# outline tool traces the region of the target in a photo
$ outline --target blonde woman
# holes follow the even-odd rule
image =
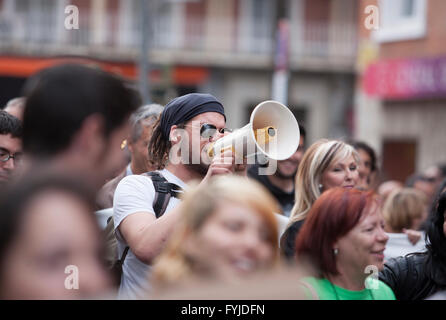
[[[350,145],[342,141],[322,139],[311,145],[305,153],[301,162],[296,176],[295,189],[295,204],[292,210],[289,224],[280,241],[282,254],[288,259],[293,259],[295,255],[295,240],[299,231],[305,220],[308,213],[316,199],[325,191],[335,187],[340,187],[351,189],[356,187],[359,179],[358,167],[360,163],[360,159],[356,150]]]
[[[383,207],[383,214],[385,222],[385,229],[388,234],[389,238],[384,254],[386,262],[389,259],[415,252],[421,252],[426,250],[423,231],[421,236],[416,243],[411,243],[407,237],[406,230],[419,230],[421,225],[427,219],[427,213],[425,204],[426,198],[422,192],[416,189],[410,188],[404,188],[402,189],[393,191],[386,200]]]
[[[182,214],[180,220],[167,245],[154,264],[152,283],[155,292],[191,281],[199,280],[216,279],[230,282],[247,276],[257,271],[268,269],[276,265],[278,258],[278,235],[277,224],[274,212],[278,212],[278,205],[276,201],[263,186],[256,182],[242,177],[230,176],[219,176],[212,179],[206,184],[191,189],[187,192],[181,205]]]

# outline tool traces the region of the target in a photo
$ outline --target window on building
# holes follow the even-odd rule
[[[118,0],[109,0],[106,4],[107,8],[106,9],[106,17],[107,25],[106,29],[107,35],[107,44],[113,46],[117,43],[119,34],[119,14],[118,12],[119,8],[119,4]]]
[[[426,32],[426,0],[380,0],[379,2],[380,24],[379,29],[374,33],[374,37],[377,41],[384,42],[398,41],[421,38],[425,36]]]
[[[268,52],[271,50],[273,35],[274,37],[274,25],[273,27],[274,19],[274,2],[267,0],[253,0],[252,5],[252,13],[253,17],[252,22],[253,22],[252,35],[254,41],[251,43],[252,47],[252,51],[257,52],[263,53]]]
[[[185,44],[187,48],[196,49],[201,49],[204,45],[205,24],[206,14],[206,2],[202,0],[199,1],[185,2],[185,13],[186,17],[185,22]]]

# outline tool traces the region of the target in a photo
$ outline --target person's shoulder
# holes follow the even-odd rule
[[[149,177],[142,175],[128,175],[121,180],[118,185],[129,185],[138,184],[149,185],[153,185],[152,181]]]
[[[384,282],[378,279],[371,279],[370,283],[372,284],[371,290],[378,289],[376,292],[377,292],[377,297],[375,298],[382,300],[396,300],[396,299],[395,295],[392,289]]]
[[[303,292],[307,299],[316,300],[320,299],[320,293],[325,284],[324,279],[321,279],[313,277],[305,277],[301,279],[300,278],[299,285],[300,288]]]
[[[382,294],[390,295],[394,296],[393,292],[389,285],[388,285],[383,281],[378,278],[372,277],[374,276],[369,276],[366,280],[366,288],[367,288],[374,291],[378,291]]]
[[[287,231],[290,233],[294,233],[298,231],[299,231],[303,224],[305,220],[298,220],[293,222],[288,226]]]
[[[409,265],[417,265],[424,264],[426,258],[426,254],[424,253],[416,253],[414,254],[410,254],[405,256],[401,256],[393,258],[391,258],[385,262],[385,267],[392,268],[405,269],[409,267]]]
[[[118,184],[116,188],[115,195],[123,193],[127,194],[128,193],[145,193],[149,191],[153,191],[154,189],[152,181],[150,178],[142,175],[130,175],[123,178]]]

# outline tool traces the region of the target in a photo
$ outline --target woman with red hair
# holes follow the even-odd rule
[[[296,256],[298,260],[308,259],[316,268],[318,273],[316,277],[307,277],[302,279],[301,283],[308,297],[325,300],[394,300],[395,296],[390,288],[378,279],[378,271],[383,269],[384,251],[388,237],[383,229],[384,222],[375,196],[371,193],[353,189],[333,188],[323,193],[314,203],[296,240]],[[370,272],[372,272],[376,277],[370,276]]]

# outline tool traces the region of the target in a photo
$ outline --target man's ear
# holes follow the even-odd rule
[[[99,114],[92,114],[83,121],[81,126],[73,138],[72,143],[72,149],[77,152],[78,152],[86,157],[102,153],[104,148],[106,147],[105,144],[104,132],[105,126],[103,117]]]
[[[181,136],[178,132],[178,127],[177,125],[173,125],[170,130],[169,139],[172,144],[176,144],[177,143],[181,140]]]

